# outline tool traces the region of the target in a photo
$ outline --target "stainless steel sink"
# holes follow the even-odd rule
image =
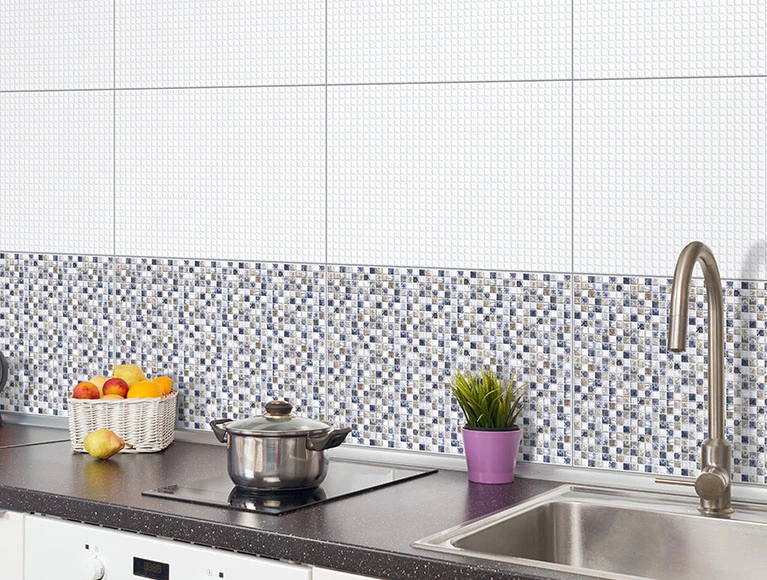
[[[645,492],[633,492],[591,487],[563,486],[505,511],[439,533],[414,543],[415,547],[607,578],[643,578],[661,580],[740,579],[764,579],[767,575],[767,507],[756,504],[734,504],[735,512],[726,519],[700,515],[695,497]]]

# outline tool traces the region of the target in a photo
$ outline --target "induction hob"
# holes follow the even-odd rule
[[[142,495],[175,500],[190,503],[209,505],[245,511],[278,515],[320,503],[363,492],[376,488],[424,476],[435,472],[438,470],[331,459],[327,476],[321,486],[315,489],[301,492],[291,491],[265,492],[257,492],[234,486],[227,474],[212,478],[193,482],[166,486],[142,492]]]

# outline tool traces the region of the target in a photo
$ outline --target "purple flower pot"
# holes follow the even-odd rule
[[[495,430],[464,427],[462,430],[464,446],[468,469],[468,479],[472,482],[486,484],[502,484],[514,482],[516,460],[522,435],[521,429],[517,428],[510,430]]]

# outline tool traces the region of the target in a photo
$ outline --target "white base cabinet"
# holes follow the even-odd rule
[[[141,578],[157,579],[212,580],[251,580],[258,578],[273,580],[377,580],[373,578],[327,569],[286,563],[167,540],[41,516],[21,514],[0,510],[0,553],[2,557],[2,580],[134,580]]]
[[[377,580],[371,577],[355,575],[338,571],[315,567],[313,570],[313,575],[312,580]]]
[[[24,528],[25,514],[0,510],[0,565],[2,569],[0,577],[9,580],[23,580],[24,568]]]
[[[281,580],[311,580],[311,567],[280,562],[254,556],[250,556],[127,532],[111,530],[91,525],[69,522],[48,517],[28,516],[25,523],[26,551],[24,580],[220,580],[252,580],[256,579]]]

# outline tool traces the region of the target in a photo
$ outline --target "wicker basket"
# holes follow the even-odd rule
[[[165,449],[173,441],[176,413],[177,391],[162,398],[115,400],[87,399],[69,399],[69,424],[70,438],[73,451],[84,452],[83,439],[92,431],[103,428],[109,429],[132,445],[133,449],[125,448],[120,452],[135,453],[156,452]]]

